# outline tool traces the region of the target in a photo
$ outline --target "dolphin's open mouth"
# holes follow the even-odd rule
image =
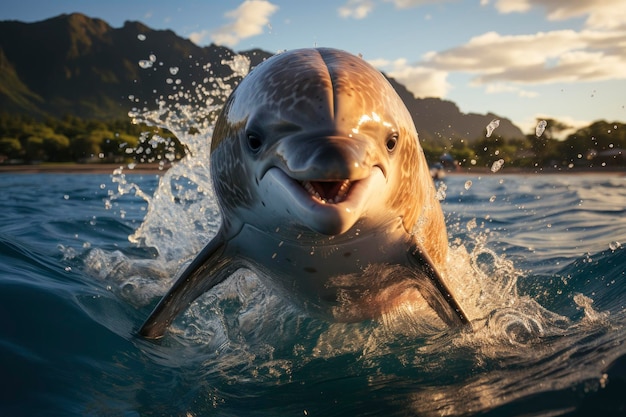
[[[301,181],[300,183],[307,192],[314,198],[320,201],[321,203],[334,204],[340,203],[346,199],[353,185],[357,181],[343,180],[338,181]]]
[[[380,209],[380,203],[385,201],[377,197],[377,193],[383,192],[386,184],[386,180],[382,170],[376,166],[370,171],[370,175],[360,178],[346,179],[294,178],[278,167],[272,167],[259,179],[259,192],[262,197],[260,208],[269,210],[273,221],[286,222],[295,223],[324,235],[338,235],[346,232],[359,220],[366,211]]]

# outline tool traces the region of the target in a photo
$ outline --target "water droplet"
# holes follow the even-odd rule
[[[137,37],[138,40],[142,41],[146,40],[146,36],[143,34],[138,34]]]
[[[486,127],[487,133],[486,131],[486,136],[487,138],[491,136],[492,132],[499,126],[500,120],[498,119],[493,119]]]
[[[496,200],[497,197],[494,195],[490,197],[489,202],[492,203]]]
[[[139,66],[144,69],[147,69],[152,67],[153,63],[152,61],[148,60],[140,60],[139,62]]]
[[[232,75],[238,76],[245,77],[248,73],[250,69],[250,60],[246,56],[240,55],[235,55],[231,61],[226,60],[222,60],[222,64],[227,65],[230,67],[234,74]]]
[[[504,164],[504,159],[499,159],[492,164],[491,171],[495,173],[496,172],[500,170]]]
[[[608,374],[604,373],[603,373],[599,381],[600,385],[600,386],[602,389],[606,388],[606,386],[608,382]]]
[[[465,190],[469,190],[471,188],[472,184],[473,184],[471,180],[469,180],[465,182],[464,186]]]
[[[175,75],[179,72],[179,68],[177,67],[171,67],[170,66],[169,71],[171,75]]]
[[[609,245],[610,250],[614,251],[618,249],[622,246],[620,242],[616,241],[612,241]]]
[[[69,198],[69,195],[65,194],[67,195],[65,195],[62,197],[66,200],[69,200],[70,196]]]
[[[439,186],[436,192],[436,197],[438,201],[442,201],[445,200],[446,196],[447,185],[446,184],[442,182]]]
[[[541,137],[541,136],[544,132],[547,126],[547,121],[543,120],[542,120],[540,121],[539,121],[536,127],[535,134],[537,137]]]

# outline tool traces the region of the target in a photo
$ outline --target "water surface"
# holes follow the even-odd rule
[[[330,324],[305,317],[266,288],[250,273],[240,272],[204,296],[177,320],[160,345],[137,338],[136,331],[176,274],[217,230],[220,220],[205,166],[182,164],[162,176],[132,173],[128,168],[110,175],[32,174],[0,174],[0,324],[0,372],[4,380],[0,396],[0,415],[240,416],[367,415],[611,415],[625,412],[626,364],[626,254],[620,242],[626,242],[626,177],[617,174],[563,175],[454,175],[437,184],[446,215],[451,245],[451,282],[473,323],[473,332],[440,328],[424,311],[403,310],[372,323]]]

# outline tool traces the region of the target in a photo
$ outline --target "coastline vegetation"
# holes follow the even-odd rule
[[[121,162],[157,162],[163,160],[174,160],[182,158],[185,153],[184,148],[172,133],[167,130],[131,123],[130,119],[105,121],[99,120],[86,120],[76,116],[68,115],[60,119],[49,117],[38,119],[29,115],[0,113],[0,164],[36,164],[46,162],[102,163]]]
[[[510,167],[535,169],[540,168],[570,169],[577,168],[584,169],[605,167],[626,168],[626,124],[618,122],[597,121],[568,135],[564,140],[554,137],[561,131],[566,130],[568,126],[555,120],[547,120],[547,127],[541,135],[529,134],[522,138],[503,138],[496,134],[478,139],[470,144],[463,141],[451,141],[451,145],[444,148],[430,146],[427,142],[422,144],[427,160],[432,163],[439,162],[446,166],[446,156],[448,161],[455,160],[460,168],[481,167],[491,167],[493,163],[500,160]]]
[[[42,119],[23,114],[0,113],[0,164],[27,164],[72,162],[76,163],[121,162],[153,162],[178,160],[185,155],[185,149],[172,133],[166,130],[131,123],[129,119],[104,121],[100,120],[88,120],[69,115],[60,119],[49,117]],[[463,140],[451,138],[447,147],[422,141],[422,146],[431,165],[438,162],[445,165],[454,160],[461,168],[478,167],[490,167],[495,161],[502,160],[507,166],[523,168],[584,168],[605,167],[626,168],[626,123],[598,121],[569,135],[563,140],[557,140],[553,136],[565,127],[557,121],[549,120],[548,127],[542,135],[529,134],[524,138],[507,139],[496,134],[478,139],[471,143]]]

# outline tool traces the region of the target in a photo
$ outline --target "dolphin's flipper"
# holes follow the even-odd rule
[[[150,339],[157,339],[162,337],[167,328],[180,312],[187,308],[195,299],[221,282],[238,269],[239,265],[230,257],[226,255],[228,243],[220,233],[212,240],[208,244],[185,270],[165,296],[164,296],[140,329],[139,334]]]
[[[451,293],[441,276],[437,271],[433,263],[427,253],[417,244],[413,244],[408,253],[409,265],[422,271],[425,276],[420,276],[419,282],[416,285],[422,295],[431,307],[446,324],[452,327],[457,327],[463,325],[471,325],[466,315]]]

